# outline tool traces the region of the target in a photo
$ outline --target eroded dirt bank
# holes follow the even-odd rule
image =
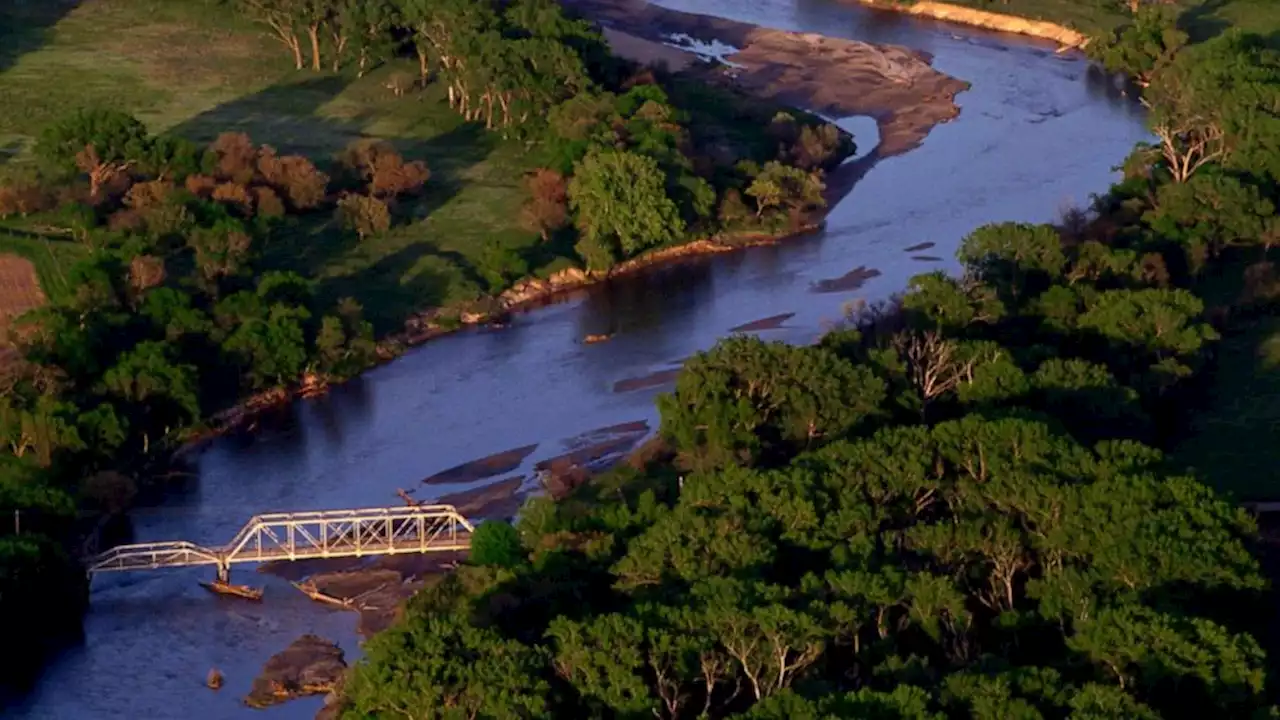
[[[934,70],[927,55],[901,46],[883,46],[813,34],[781,31],[725,19],[665,9],[640,0],[565,0],[565,4],[612,30],[659,43],[681,34],[703,42],[719,41],[739,49],[724,59],[733,65],[707,73],[715,80],[736,85],[748,92],[830,116],[866,115],[877,119],[881,140],[877,153],[882,157],[903,153],[917,146],[935,125],[955,118],[960,112],[953,98],[969,84]],[[621,54],[631,47],[614,43]]]
[[[956,5],[949,3],[924,0],[907,5],[893,0],[853,0],[862,5],[926,18],[1054,41],[1066,47],[1082,48],[1089,42],[1089,37],[1075,30],[1054,23]]]

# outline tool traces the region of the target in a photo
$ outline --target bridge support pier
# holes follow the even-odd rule
[[[220,563],[217,565],[216,572],[216,578],[218,582],[226,584],[229,583],[230,577],[230,567],[229,563]]]

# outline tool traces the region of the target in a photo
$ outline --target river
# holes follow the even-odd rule
[[[780,328],[760,333],[764,338],[811,343],[849,300],[882,298],[902,289],[910,275],[935,269],[955,270],[954,252],[961,237],[981,224],[1000,220],[1052,221],[1067,204],[1083,204],[1114,181],[1113,169],[1145,135],[1140,111],[1089,74],[1079,58],[1056,56],[1049,45],[818,0],[662,0],[661,5],[775,27],[912,47],[932,53],[937,69],[973,83],[958,99],[960,118],[935,129],[918,150],[879,162],[829,215],[827,231],[807,239],[658,269],[601,287],[579,298],[521,315],[505,330],[470,330],[429,343],[320,399],[296,404],[280,426],[215,442],[197,457],[198,477],[157,505],[134,513],[137,541],[179,539],[221,545],[255,512],[398,505],[395,489],[413,487],[431,473],[498,451],[539,443],[526,463],[563,453],[563,440],[598,427],[636,420],[656,420],[652,389],[615,393],[614,383],[668,369],[743,323],[783,313],[796,313]],[[195,584],[212,572],[204,568],[95,578],[84,643],[56,658],[35,690],[6,717],[70,720],[225,720],[259,715],[280,720],[312,717],[322,701],[313,697],[258,712],[239,704],[261,664],[304,632],[317,632],[357,654],[354,615],[313,604],[279,579],[259,574],[247,582],[266,585],[266,601],[259,605],[211,596]],[[853,292],[815,293],[812,285],[863,266],[881,273]],[[204,676],[214,666],[226,673],[226,686],[216,693],[203,688]],[[842,120],[868,146],[866,118]],[[614,333],[610,342],[584,346],[584,334]],[[460,487],[433,486],[444,494]]]

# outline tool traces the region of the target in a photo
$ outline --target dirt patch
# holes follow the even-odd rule
[[[788,320],[793,317],[797,313],[791,312],[767,317],[731,328],[729,332],[752,332],[770,330],[780,328]]]
[[[616,55],[634,62],[657,67],[664,66],[672,72],[679,72],[700,61],[696,54],[612,28],[607,27],[603,29],[603,34],[611,49]]]
[[[936,246],[936,242],[924,242],[904,248],[904,252],[917,252],[930,249]]]
[[[44,304],[46,300],[33,265],[29,260],[20,256],[9,254],[0,254],[0,366],[13,359],[15,353],[8,338],[8,328],[13,319]]]
[[[719,67],[708,72],[710,78],[742,89],[757,96],[777,100],[831,116],[867,115],[877,119],[881,141],[877,153],[884,158],[915,148],[935,125],[955,118],[960,113],[953,98],[969,84],[933,70],[926,55],[901,46],[879,46],[852,40],[828,38],[817,34],[777,31],[739,22],[664,9],[639,0],[565,0],[571,6],[615,32],[658,43],[679,32],[706,43],[715,40],[737,47],[739,51],[725,58],[733,67]]]
[[[367,637],[388,627],[397,617],[402,604],[417,591],[436,581],[466,558],[467,552],[437,552],[435,553],[395,555],[375,558],[269,563],[260,567],[260,571],[288,579],[318,602],[359,613],[357,630],[362,636]]]
[[[252,707],[262,708],[302,696],[330,693],[347,670],[343,651],[332,642],[315,635],[307,634],[297,639],[284,650],[269,659],[258,677],[254,679],[250,693],[245,699],[245,703]]]
[[[675,381],[682,369],[671,369],[655,372],[644,376],[629,378],[616,382],[613,387],[613,392],[622,393],[659,387]]]
[[[497,453],[450,468],[425,478],[423,482],[430,485],[468,483],[511,472],[517,469],[530,454],[539,446],[535,444],[520,447]]]
[[[881,275],[881,271],[874,269],[869,269],[864,266],[859,267],[837,278],[825,279],[813,284],[811,290],[816,293],[832,293],[853,291],[859,289],[869,280]]]

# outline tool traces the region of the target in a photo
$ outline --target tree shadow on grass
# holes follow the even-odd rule
[[[370,321],[379,335],[404,329],[404,321],[416,312],[445,303],[453,283],[459,280],[459,273],[449,271],[451,265],[465,273],[464,261],[456,253],[442,252],[428,242],[418,241],[386,256],[375,263],[346,275],[326,279],[321,282],[318,294],[322,303],[331,304],[350,296],[363,306],[365,318]]]
[[[1199,4],[1186,10],[1178,16],[1177,23],[1178,28],[1188,33],[1191,42],[1195,43],[1207,41],[1225,32],[1232,25],[1215,14],[1228,4],[1228,0],[1205,0]]]
[[[325,75],[281,84],[219,106],[174,127],[170,132],[206,144],[224,132],[244,132],[256,143],[273,145],[279,152],[304,154],[333,175],[337,175],[336,155],[353,142],[375,138],[365,132],[372,113],[347,119],[322,115],[323,108],[346,90],[354,78],[337,75]],[[386,238],[369,238],[363,254],[373,260],[368,266],[321,282],[321,297],[331,300],[350,295],[362,303],[380,331],[400,329],[410,313],[441,303],[455,279],[477,281],[473,263],[458,253],[440,251],[428,238],[396,244],[397,230]],[[463,123],[427,138],[387,138],[408,160],[425,159],[432,174],[421,197],[398,202],[394,210],[397,227],[426,219],[457,196],[468,184],[467,173],[496,150],[498,140],[478,125]],[[331,207],[287,220],[264,245],[262,264],[267,269],[290,270],[311,278],[327,275],[362,243],[355,234],[336,225]],[[438,257],[443,268],[415,271],[427,255]],[[378,258],[379,242],[386,245],[385,255]]]
[[[0,74],[14,65],[23,55],[40,49],[50,38],[53,27],[64,17],[81,4],[83,0],[4,0],[0,5]]]

